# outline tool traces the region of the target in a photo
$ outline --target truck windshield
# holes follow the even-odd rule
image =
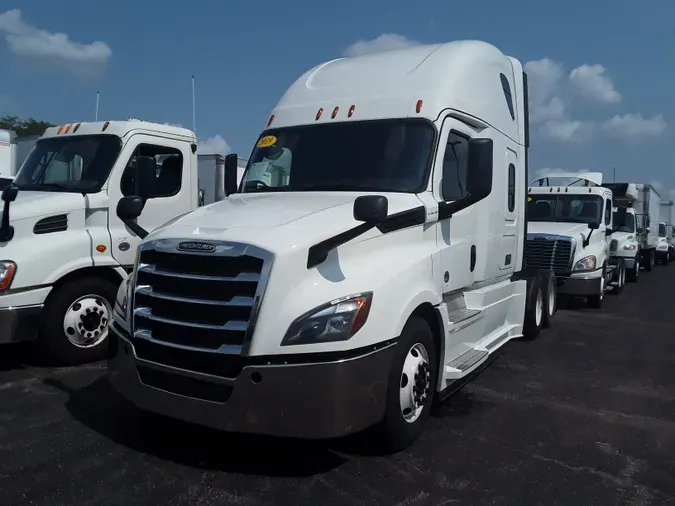
[[[107,179],[121,149],[121,140],[115,135],[98,134],[87,136],[70,136],[46,138],[38,141],[22,165],[14,181],[21,190],[87,193],[95,193],[99,191]]]
[[[340,122],[265,130],[258,140],[248,163],[240,188],[241,192],[303,191],[368,191],[414,193],[423,192],[432,156],[436,130],[429,121],[417,119],[398,119],[355,122]]]
[[[613,215],[613,221],[614,227],[616,231],[620,232],[635,233],[635,217],[633,214],[625,213],[620,214],[616,212]]]
[[[664,223],[659,223],[658,229],[658,233],[659,237],[667,237],[666,226],[666,224]]]
[[[593,222],[602,223],[602,215],[603,201],[600,196],[592,195],[548,194],[530,194],[528,197],[528,221],[539,222],[562,222],[585,223],[589,224]]]

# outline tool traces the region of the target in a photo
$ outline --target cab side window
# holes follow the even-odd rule
[[[454,132],[450,132],[447,141],[443,162],[443,171],[441,185],[441,194],[444,201],[455,201],[467,196],[466,186],[467,176],[467,161],[468,139],[465,137]]]
[[[605,218],[604,216],[605,225],[608,226],[611,224],[612,218],[612,200],[608,199],[606,199],[605,210]]]
[[[136,161],[139,156],[150,156],[156,159],[155,190],[154,198],[170,197],[175,195],[180,191],[182,178],[183,166],[183,157],[181,151],[177,149],[168,147],[145,144],[141,144],[136,148],[129,161],[122,176],[121,183],[121,188],[123,196],[129,196],[134,195],[135,189],[135,179],[133,175],[133,171]]]

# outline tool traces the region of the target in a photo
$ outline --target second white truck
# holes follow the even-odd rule
[[[0,343],[37,340],[51,357],[70,365],[101,359],[108,354],[108,325],[112,317],[112,308],[118,286],[132,269],[138,244],[146,232],[199,207],[197,144],[193,132],[183,128],[134,120],[114,122],[75,123],[47,129],[32,149],[12,183],[2,191],[2,209],[0,213]],[[153,190],[145,194],[139,191],[150,180]],[[130,196],[141,195],[141,201],[130,201]]]

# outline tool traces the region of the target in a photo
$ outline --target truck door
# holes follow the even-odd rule
[[[148,199],[141,215],[138,219],[138,224],[146,230],[151,231],[172,218],[191,210],[191,171],[197,169],[190,166],[192,159],[189,143],[145,134],[136,134],[127,143],[120,157],[127,162],[121,170],[114,171],[109,182],[108,192],[110,197],[109,225],[113,257],[123,266],[133,266],[136,250],[141,239],[132,232],[116,215],[117,202],[123,197],[133,195],[135,186],[132,169],[138,156],[153,156],[157,162],[155,190],[155,196]]]

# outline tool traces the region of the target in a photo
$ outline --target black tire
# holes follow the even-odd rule
[[[545,302],[542,323],[542,328],[551,328],[554,316],[557,311],[557,284],[555,274],[550,270],[545,280],[544,301]]]
[[[438,370],[438,362],[436,346],[430,327],[424,319],[417,317],[412,317],[406,324],[397,344],[389,375],[385,413],[383,420],[379,423],[376,429],[380,444],[386,453],[395,453],[403,450],[410,446],[422,433],[427,420],[435,398]],[[422,410],[417,419],[411,422],[406,421],[401,408],[400,391],[404,382],[404,365],[409,354],[414,357],[413,348],[418,345],[423,346],[427,353],[429,366],[424,373],[427,379],[425,396],[421,406]],[[405,384],[407,386],[414,378],[408,378]]]
[[[627,269],[626,274],[626,278],[627,282],[637,282],[639,277],[640,263],[640,254],[637,254],[635,258],[634,264],[631,269]]]
[[[655,264],[655,256],[654,251],[650,250],[645,253],[646,257],[645,262],[645,270],[649,272],[651,272],[652,271]]]
[[[667,251],[663,256],[662,260],[662,264],[663,266],[667,266],[669,263],[669,254]]]
[[[528,299],[526,307],[523,334],[523,339],[527,341],[532,341],[536,339],[541,331],[543,323],[545,308],[544,287],[542,278],[536,277],[531,281],[528,293]]]
[[[617,284],[611,292],[615,295],[619,295],[624,290],[626,279],[626,270],[625,263],[623,259],[619,259],[619,262],[617,266],[618,271],[617,272]]]
[[[71,306],[82,297],[92,295],[104,299],[108,302],[109,308],[98,305],[109,312],[109,318],[99,318],[98,325],[107,325],[111,316],[117,291],[117,287],[109,281],[102,278],[90,277],[76,279],[61,286],[51,293],[46,303],[44,311],[44,319],[40,337],[40,343],[49,357],[64,365],[78,365],[98,361],[107,357],[108,351],[108,341],[107,336],[94,346],[88,347],[79,347],[71,342],[64,329],[64,319]],[[92,338],[97,340],[100,334],[93,336],[92,332]]]
[[[604,280],[606,277],[606,265],[603,264],[602,275],[601,279],[603,280],[600,285],[600,290],[598,294],[592,295],[587,297],[587,303],[589,307],[597,309],[601,309],[603,305],[604,299],[604,288],[605,290]]]

